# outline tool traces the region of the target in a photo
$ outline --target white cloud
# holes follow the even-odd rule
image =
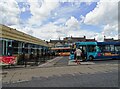
[[[46,18],[47,18],[48,15],[50,15],[51,11],[55,9],[55,8],[59,6],[59,2],[51,2],[47,0],[45,0],[41,2],[38,1],[40,0],[33,0],[35,1],[29,0],[28,1],[30,5],[30,9],[31,13],[33,16],[29,19],[29,23],[32,25],[33,24],[37,24],[37,23],[42,21]]]
[[[111,23],[116,23],[118,19],[118,2],[104,2],[104,0],[100,0],[100,2],[98,2],[96,8],[92,11],[88,13],[85,17],[84,23],[92,25],[94,25],[107,24],[113,22]]]
[[[54,22],[50,22],[41,26],[39,24],[50,15],[52,10],[59,6],[59,2],[47,2],[47,0],[40,2],[37,1],[39,0],[32,1],[28,0],[28,1],[30,5],[30,9],[31,13],[33,16],[28,20],[29,22],[26,26],[25,24],[25,28],[19,25],[11,25],[18,30],[29,34],[44,40],[54,39],[58,39],[59,37],[63,38],[67,36],[75,36],[80,37],[85,35],[88,38],[93,38],[95,37],[98,41],[102,41],[104,37],[104,35],[108,37],[118,38],[116,37],[118,37],[117,30],[118,32],[117,25],[117,10],[114,8],[118,8],[117,7],[115,3],[103,2],[99,2],[97,6],[93,11],[89,13],[84,17],[85,16],[81,16],[79,17],[83,20],[80,21],[75,18],[76,17],[70,16],[72,17],[67,20],[66,18],[61,18],[57,20]],[[4,18],[4,21],[9,21],[6,23],[18,23],[19,20],[18,15],[20,12],[17,3],[11,6],[10,8],[14,7],[16,9],[9,9],[8,6],[7,8],[8,2],[6,6],[4,6],[5,11],[4,9],[5,14],[1,15],[0,16],[4,16],[1,18]],[[97,33],[89,30],[90,31],[86,30],[80,29],[80,25],[82,21],[83,22],[86,24],[103,26],[103,30],[101,33]],[[38,25],[37,27],[32,27],[33,24]],[[56,16],[60,14],[56,13],[54,15]],[[23,10],[24,13],[25,9],[25,7]],[[6,13],[9,12],[11,13]],[[11,18],[8,17],[10,16]],[[112,12],[113,11],[115,12]],[[60,25],[61,24],[63,25]]]
[[[86,30],[81,30],[80,28],[79,25],[79,21],[74,17],[72,17],[66,21],[66,25],[59,26],[54,23],[56,23],[60,21],[60,22],[63,21],[63,23],[65,19],[63,18],[59,20],[55,21],[57,22],[49,23],[43,26],[36,30],[34,30],[34,35],[38,36],[40,38],[46,39],[47,40],[52,39],[56,39],[60,38],[58,37],[63,38],[67,36],[73,36],[77,37],[75,36],[80,37],[87,36],[89,38],[94,38],[94,36],[96,33],[92,31],[89,31],[89,32]],[[75,27],[79,27],[79,28],[78,28]],[[73,28],[77,28],[76,29],[75,29]]]
[[[85,30],[78,29],[80,30],[73,31],[71,30],[67,32],[67,36],[80,37],[86,36],[86,38],[91,39],[95,38],[96,32]]]
[[[54,39],[58,39],[60,37],[65,37],[65,31],[66,31],[64,27],[58,26],[52,23],[49,23],[45,25],[36,29],[35,31],[34,29],[34,36],[36,36],[43,39],[47,40]]]
[[[74,20],[70,21],[71,19],[71,18],[66,21],[67,22],[70,22],[69,23],[69,24],[67,23],[67,25],[68,26],[64,25],[56,25],[53,21],[53,23],[51,22],[42,26],[43,27],[39,26],[41,27],[35,27],[29,26],[23,27],[19,25],[14,25],[9,27],[16,28],[18,30],[26,33],[41,39],[43,40],[47,40],[49,41],[51,39],[58,39],[60,38],[58,37],[63,38],[67,36],[71,36],[80,37],[87,36],[87,38],[94,38],[94,36],[96,33],[92,31],[82,30],[79,28],[78,27],[75,31],[73,28],[71,29],[67,27],[72,26],[71,25],[72,22],[74,25],[77,25],[73,23],[79,22],[75,20],[77,19],[74,17]],[[63,20],[58,20],[58,22],[61,21]],[[73,25],[72,27],[74,27]]]
[[[20,12],[18,5],[18,3],[14,0],[10,0],[4,1],[2,0],[0,3],[0,19],[1,17],[0,22],[2,24],[8,25],[19,24],[19,20],[20,20],[19,16]]]
[[[83,30],[79,29],[75,31],[67,28],[68,27],[62,26],[63,27],[59,26],[58,26],[52,23],[50,23],[43,26],[44,27],[37,28],[34,30],[35,29],[31,30],[34,32],[34,36],[38,37],[39,38],[47,40],[54,39],[59,39],[59,37],[62,38],[70,36],[79,37],[87,36],[87,38],[94,38],[94,36],[96,33],[92,31],[87,32],[89,31],[85,30]]]
[[[105,25],[101,33],[96,33],[95,37],[97,41],[101,42],[104,41],[104,36],[107,38],[111,38],[118,39],[118,25],[116,24],[117,25],[108,24],[106,25]]]
[[[69,28],[67,29],[73,29],[71,30],[75,29],[73,30],[79,29],[79,22],[75,17],[71,16],[72,17],[68,20],[67,21],[65,25]]]
[[[87,14],[84,19],[84,23],[90,25],[96,25],[103,28],[104,29],[100,32],[102,33],[97,34],[96,39],[97,37],[98,41],[104,40],[103,39],[105,35],[106,37],[111,38],[118,39],[118,1],[120,0],[116,0],[114,3],[112,0],[110,2],[106,1],[106,3],[104,0],[100,0],[100,2],[98,2],[96,8],[92,11]]]
[[[9,27],[17,30],[22,32],[33,36],[34,32],[34,28],[33,28],[29,26],[24,27],[24,26],[17,24],[18,25],[13,25],[9,26]],[[35,37],[37,37],[36,35]]]
[[[106,33],[110,31],[113,31],[114,28],[114,31],[118,31],[118,25],[117,24],[115,25],[107,24],[104,28],[103,32]]]
[[[58,20],[53,23],[55,24],[65,24],[66,20],[65,18],[62,18],[58,19]]]
[[[21,12],[25,12],[26,10],[26,8],[24,6],[22,9],[21,7]]]
[[[111,38],[109,37],[113,38],[118,39],[118,25],[116,23],[115,25],[107,24],[106,26],[105,24],[103,31],[102,32],[106,37]]]

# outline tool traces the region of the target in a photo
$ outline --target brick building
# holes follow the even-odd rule
[[[120,39],[116,40],[113,38],[106,38],[104,35],[104,42],[120,42]]]
[[[63,40],[58,39],[60,40],[50,40],[50,42],[48,42],[54,44],[54,47],[64,46],[68,46],[76,42],[88,42],[89,41],[96,42],[95,38],[93,39],[86,39],[86,36],[82,37],[74,37],[70,36],[72,37],[67,37],[63,38]]]

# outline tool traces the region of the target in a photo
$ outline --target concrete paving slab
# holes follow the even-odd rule
[[[96,63],[93,62],[81,62],[81,60],[79,64],[82,65],[91,65]],[[68,65],[79,65],[73,60],[69,60]]]
[[[6,83],[4,82],[6,82],[10,83],[22,81],[30,81],[32,77],[49,77],[54,75],[59,76],[57,75],[61,76],[65,74],[74,74],[72,75],[80,73],[85,74],[94,74],[99,72],[104,73],[106,73],[106,71],[108,72],[113,70],[117,67],[119,66],[114,65],[114,68],[113,66],[111,67],[110,65],[106,65],[100,64],[102,65],[89,65],[81,66],[83,65],[75,66],[71,66],[59,67],[55,67],[41,68],[29,69],[19,70],[9,71],[9,72],[6,77],[4,77],[2,82]]]
[[[38,66],[39,67],[50,67],[54,66],[54,64],[62,58],[64,57],[57,57],[53,59],[48,61],[45,63]]]
[[[89,65],[96,64],[94,62],[80,62],[81,65]]]
[[[57,76],[61,76],[65,74],[70,74],[72,75],[80,73],[81,75],[84,74],[90,74],[103,73],[107,73],[114,70],[115,71],[119,70],[118,69],[118,64],[113,64],[105,65],[109,63],[108,62],[99,64],[96,61],[95,65],[94,63],[90,61],[86,62],[80,62],[83,64],[79,64],[79,65],[77,63],[70,61],[66,62],[68,63],[67,65],[71,64],[72,65],[74,66],[67,66],[53,67],[55,66],[51,67],[48,67],[47,64],[42,67],[44,68],[39,68],[37,67],[32,69],[28,68],[23,68],[22,70],[20,69],[21,70],[18,69],[14,70],[10,70],[6,76],[7,77],[1,77],[4,79],[2,79],[3,81],[1,82],[6,83],[19,82],[26,81],[30,81],[32,77],[49,77],[54,75]],[[57,56],[57,59],[52,60],[46,63],[49,63],[49,66],[59,61],[58,60],[60,61],[58,62],[63,62],[60,57],[58,58]],[[47,66],[47,68],[45,68],[43,67]],[[78,66],[76,66],[74,65],[78,65]],[[63,57],[62,59],[64,60]]]
[[[0,71],[0,75],[6,75],[8,72],[9,71]]]
[[[74,61],[68,61],[68,65],[70,66],[73,65],[71,66],[75,65],[79,65]]]

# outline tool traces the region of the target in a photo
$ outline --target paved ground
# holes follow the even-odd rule
[[[108,59],[106,60],[101,60],[91,61],[94,62],[96,64],[118,64],[118,59]]]
[[[57,57],[51,60],[48,60],[47,62],[43,64],[38,66],[39,67],[43,68],[46,67],[52,67],[59,64],[59,63],[64,64],[65,61],[60,61],[63,60],[67,60],[67,58],[61,57]],[[67,61],[67,63],[68,63],[68,62]],[[67,64],[66,63],[66,65],[67,65]]]
[[[17,83],[5,85],[3,84],[4,87],[118,87],[118,80],[117,82],[118,77],[116,76],[118,76],[116,71],[111,71],[113,72],[104,73],[88,74],[80,74],[80,73],[72,75],[71,74],[67,74],[59,76],[54,75],[50,77],[33,77],[31,81],[24,82],[20,83]]]
[[[53,59],[54,60],[49,61],[48,63],[52,63],[48,65],[53,65],[49,67],[46,67],[26,68],[15,70],[10,70],[7,74],[3,76],[3,86],[12,87],[33,87],[64,87],[87,87],[85,86],[91,87],[89,86],[96,87],[102,87],[100,86],[107,87],[117,87],[118,85],[118,60],[114,60],[98,61],[92,61],[93,64],[86,64],[88,65],[83,64],[75,66],[68,66],[68,57],[59,57],[58,56],[57,61]],[[46,66],[47,64],[46,62]]]
[[[68,64],[68,60],[69,62],[68,56],[64,57],[63,57],[53,65],[56,67],[65,66],[69,65]]]

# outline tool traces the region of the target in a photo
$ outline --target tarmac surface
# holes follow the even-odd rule
[[[116,71],[112,71],[112,72],[105,73],[89,74],[80,74],[80,73],[72,75],[71,74],[67,74],[59,76],[54,75],[50,77],[46,78],[47,77],[33,77],[31,81],[22,82],[18,83],[8,84],[5,85],[3,84],[4,87],[118,87],[118,80],[117,82],[118,77],[116,76],[118,76]]]
[[[69,61],[67,56],[64,57],[60,59],[62,60],[57,61],[54,65],[55,67],[66,66],[68,65],[68,61]]]
[[[83,62],[80,63],[82,64],[77,64],[68,60],[68,57],[57,57],[51,60],[50,60],[46,63],[33,68],[26,68],[10,69],[10,71],[8,70],[3,70],[4,72],[6,71],[9,73],[3,74],[2,79],[2,86],[5,87],[118,87],[118,60],[93,61]],[[68,65],[71,64],[73,65]]]

